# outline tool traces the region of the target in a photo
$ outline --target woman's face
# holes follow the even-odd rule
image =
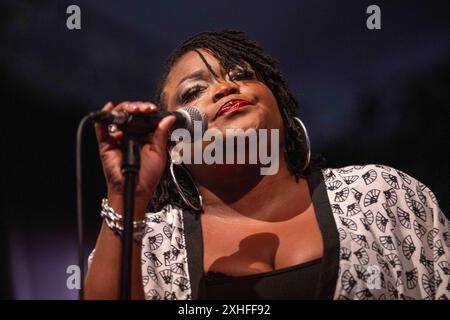
[[[199,49],[206,61],[217,76],[211,73],[207,66],[196,51],[191,51],[182,56],[172,68],[167,78],[163,93],[163,99],[170,112],[186,106],[196,107],[206,115],[209,124],[208,128],[217,128],[225,135],[225,129],[280,129],[279,136],[282,140],[284,136],[283,123],[276,100],[270,89],[262,82],[256,78],[254,71],[250,66],[245,70],[237,67],[226,74],[216,59],[208,51]],[[226,103],[234,108],[223,108]],[[241,107],[242,103],[246,106]]]

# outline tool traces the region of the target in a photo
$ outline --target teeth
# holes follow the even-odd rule
[[[222,111],[225,112],[229,110],[230,110],[234,109],[238,107],[237,105],[231,105],[233,106],[228,106],[223,108]]]

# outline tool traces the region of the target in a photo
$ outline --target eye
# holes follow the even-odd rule
[[[180,102],[184,104],[190,102],[199,96],[199,95],[205,88],[205,87],[200,85],[196,85],[192,87],[183,92],[180,97]]]
[[[250,80],[254,78],[254,72],[248,69],[240,69],[242,70],[237,70],[230,72],[230,79],[233,81],[246,80]]]

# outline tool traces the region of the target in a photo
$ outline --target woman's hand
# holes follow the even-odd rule
[[[161,120],[157,128],[152,135],[148,137],[146,142],[142,147],[140,155],[140,170],[137,178],[136,193],[136,198],[143,199],[143,201],[150,201],[153,193],[162,176],[167,159],[166,147],[168,138],[169,131],[175,120],[175,116],[169,116]],[[110,132],[107,125],[96,123],[95,128],[98,142],[100,157],[103,167],[108,189],[108,197],[121,197],[123,192],[124,180],[121,170],[122,157],[121,144],[123,136],[123,132],[119,130],[114,132]],[[126,111],[131,114],[149,113],[157,111],[157,107],[154,104],[146,102],[123,102],[115,106],[109,101],[102,109],[104,111]]]

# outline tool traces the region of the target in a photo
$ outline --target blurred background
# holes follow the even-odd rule
[[[76,299],[77,292],[66,288],[67,266],[77,264],[75,189],[75,135],[78,122],[86,113],[99,109],[108,101],[151,100],[166,57],[180,42],[197,32],[230,28],[245,31],[280,61],[280,67],[300,102],[302,118],[309,131],[313,150],[324,155],[330,168],[354,164],[381,163],[395,167],[417,178],[434,191],[445,214],[449,217],[450,203],[448,195],[449,162],[447,157],[450,101],[450,1],[284,1],[280,0],[240,1],[11,1],[1,1],[0,61],[2,114],[1,130],[3,170],[2,215],[0,225],[0,299]],[[93,128],[89,127],[84,137],[86,253],[92,250],[100,224],[99,210],[100,200],[105,194],[104,180],[97,153]],[[366,8],[373,3],[381,7],[381,30],[368,30]],[[73,3],[81,8],[81,30],[68,30],[66,8]]]

